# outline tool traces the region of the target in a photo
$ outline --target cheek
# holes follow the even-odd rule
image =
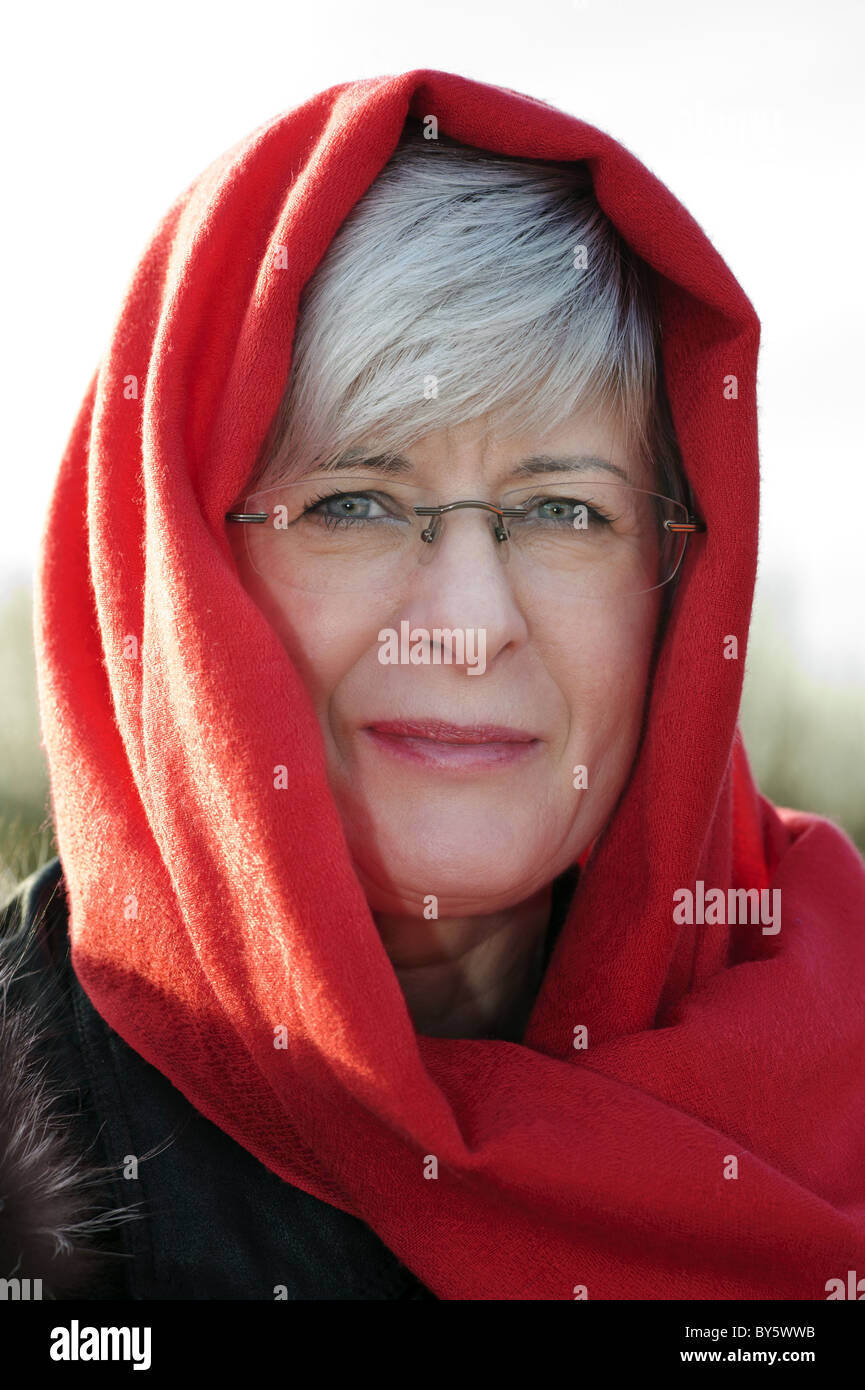
[[[616,605],[584,605],[569,632],[560,630],[546,641],[546,665],[561,691],[569,712],[569,729],[565,757],[568,773],[578,763],[586,766],[592,802],[617,797],[627,776],[639,738],[650,672],[651,657],[660,604],[656,594],[648,594],[617,601]]]
[[[369,601],[363,596],[341,594],[338,601],[332,597],[270,585],[252,569],[245,557],[239,557],[238,568],[244,587],[260,608],[280,639],[292,661],[309,695],[326,736],[326,715],[334,692],[375,640],[380,626],[371,615]]]

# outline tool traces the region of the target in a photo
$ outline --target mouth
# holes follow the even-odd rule
[[[362,730],[380,751],[416,763],[451,771],[472,771],[510,765],[529,756],[540,748],[542,741],[526,731],[506,726],[481,724],[459,725],[436,719],[377,721]]]

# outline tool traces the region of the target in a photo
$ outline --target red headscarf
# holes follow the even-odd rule
[[[758,509],[756,378],[759,323],[751,304],[694,220],[650,172],[610,136],[533,98],[442,72],[422,70],[339,85],[264,125],[212,164],[173,204],[143,255],[77,419],[56,484],[40,560],[36,616],[40,697],[59,847],[69,898],[73,966],[91,1001],[112,1027],[205,1115],[284,1179],[363,1220],[442,1299],[572,1299],[581,1285],[591,1299],[825,1299],[827,1280],[865,1269],[865,867],[849,840],[825,819],[775,810],[755,789],[736,726],[756,565]],[[626,790],[583,874],[522,1042],[418,1037],[354,870],[326,778],[323,743],[309,697],[277,635],[239,582],[223,519],[250,472],[285,385],[298,297],[340,225],[394,151],[407,116],[434,116],[451,137],[507,155],[588,162],[600,204],[632,247],[661,273],[664,366],[677,436],[708,535],[688,553],[651,693],[648,730]],[[700,881],[711,887],[780,888],[782,929],[676,924],[673,894]],[[288,767],[289,789],[274,787],[277,766]],[[728,635],[738,638],[738,660],[723,656]],[[576,1027],[588,1028],[588,1048],[574,1049]]]

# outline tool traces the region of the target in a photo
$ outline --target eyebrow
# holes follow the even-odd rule
[[[525,459],[513,472],[513,477],[529,477],[545,473],[585,471],[594,467],[615,474],[626,482],[632,481],[624,471],[616,465],[598,456],[592,455],[579,455],[560,457],[541,455]]]
[[[629,475],[616,465],[596,455],[574,455],[564,456],[536,455],[523,460],[512,472],[513,477],[533,477],[541,474],[585,471],[593,467],[612,473],[628,483],[633,482]],[[355,454],[343,455],[323,471],[338,471],[342,468],[359,466],[380,472],[387,476],[406,476],[414,471],[413,465],[400,454],[384,454],[365,456],[359,451]]]

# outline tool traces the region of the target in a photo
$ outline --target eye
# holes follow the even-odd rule
[[[552,497],[535,497],[524,503],[528,513],[536,513],[539,520],[573,524],[575,517],[585,514],[592,522],[607,525],[611,524],[612,518],[592,504],[580,498]]]
[[[354,522],[379,519],[392,514],[385,510],[381,501],[374,494],[358,492],[336,492],[319,498],[312,504],[304,508],[303,515],[316,515],[329,524],[350,523]]]

